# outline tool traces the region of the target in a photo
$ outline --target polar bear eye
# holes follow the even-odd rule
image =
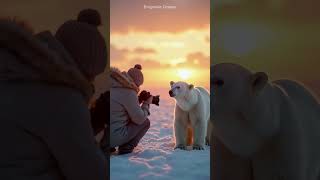
[[[177,86],[177,89],[180,89],[180,86]]]

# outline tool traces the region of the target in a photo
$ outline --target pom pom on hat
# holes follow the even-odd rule
[[[133,80],[138,87],[142,85],[144,81],[144,77],[142,71],[141,73],[142,67],[140,64],[137,64],[133,67],[135,68],[131,68],[128,70],[128,74]]]
[[[140,70],[142,70],[142,66],[139,64],[137,64],[133,67]]]
[[[95,26],[96,26],[96,27],[101,25],[101,17],[98,11],[93,9],[85,9],[80,12],[78,16],[77,21],[89,24]]]

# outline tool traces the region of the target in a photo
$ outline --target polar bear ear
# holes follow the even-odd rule
[[[258,72],[254,74],[253,74],[251,78],[251,82],[253,90],[254,93],[258,92],[263,89],[268,82],[268,75],[266,73],[262,72]]]
[[[189,89],[193,89],[194,87],[193,83],[192,85],[191,83],[189,86]]]
[[[171,86],[175,84],[174,80],[173,82],[172,80],[170,83]]]

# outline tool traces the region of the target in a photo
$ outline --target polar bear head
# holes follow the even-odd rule
[[[169,92],[170,97],[172,97],[176,99],[182,97],[183,97],[189,93],[194,87],[194,85],[186,83],[187,82],[178,81],[180,82],[175,82],[171,81],[170,84],[171,88]]]
[[[268,82],[268,77],[264,72],[253,73],[238,65],[226,63],[213,66],[211,70],[211,86],[213,96],[213,100],[211,108],[213,116],[214,131],[217,137],[234,153],[245,157],[252,155],[263,143],[266,138],[272,136],[275,132],[279,124],[274,121],[274,113],[272,110],[272,103],[267,103],[272,98],[269,94],[271,86]]]

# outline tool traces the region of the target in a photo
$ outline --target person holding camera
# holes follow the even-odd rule
[[[126,72],[121,72],[115,68],[111,68],[111,78],[110,101],[110,143],[111,151],[115,151],[115,147],[118,147],[118,154],[124,154],[131,153],[148,130],[150,126],[150,122],[148,118],[150,114],[149,108],[153,101],[153,96],[151,95],[146,99],[143,102],[139,103],[139,99],[138,94],[140,90],[139,87],[143,84],[144,80],[143,73],[141,72],[142,68],[141,65],[137,64]]]

